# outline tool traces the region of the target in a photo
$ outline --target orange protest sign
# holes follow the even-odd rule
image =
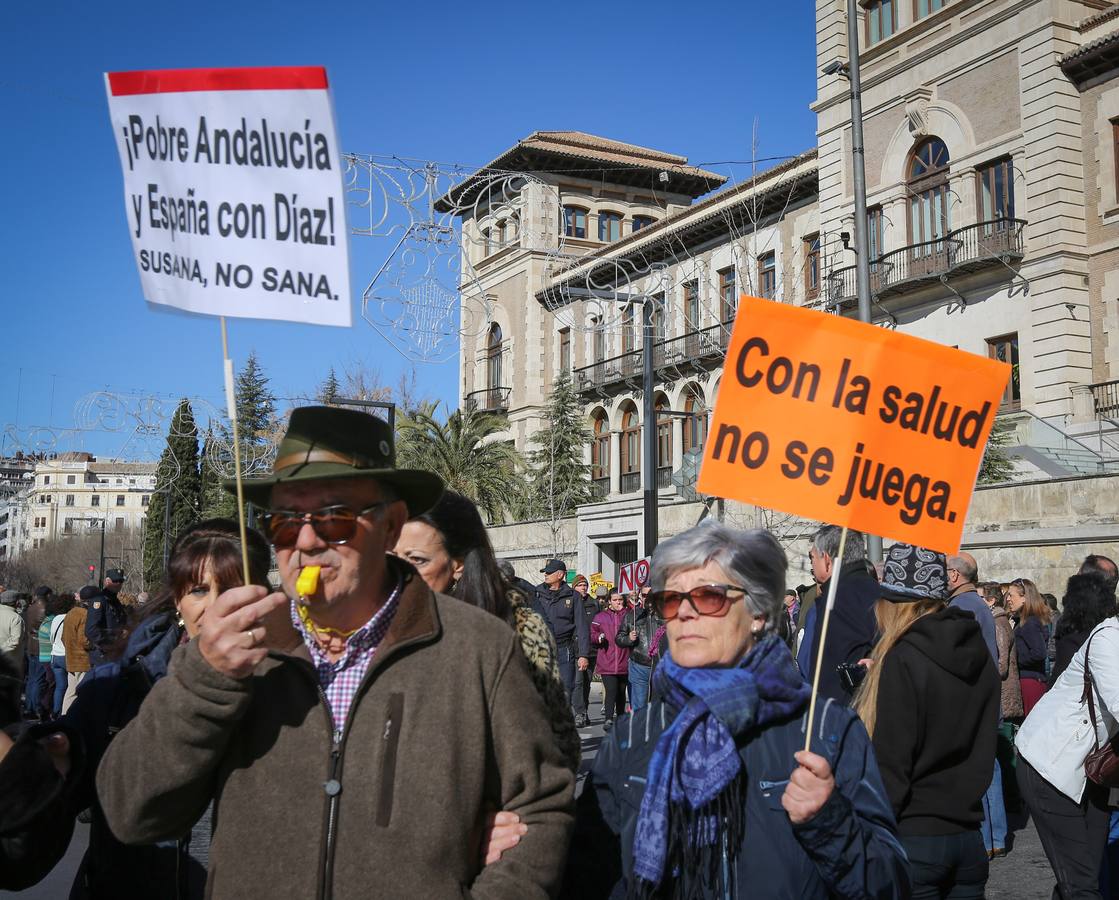
[[[1006,364],[853,320],[755,298],[743,297],[732,333],[697,488],[703,493],[747,502],[951,553],[957,551],[981,459],[1011,369]]]

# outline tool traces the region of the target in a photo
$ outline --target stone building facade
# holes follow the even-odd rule
[[[1083,546],[1106,552],[1119,518],[1119,504],[1106,489],[1119,469],[1119,84],[1111,55],[1119,48],[1119,8],[1095,0],[872,0],[859,6],[873,312],[877,324],[1011,363],[1014,372],[1000,411],[1020,460],[1019,482],[976,492],[964,542],[1000,572],[1034,573],[1037,564],[1056,579]],[[709,498],[695,497],[694,475],[714,402],[736,298],[740,291],[845,315],[855,314],[854,200],[844,0],[817,0],[817,147],[744,183],[721,187],[719,176],[689,168],[686,158],[573,132],[536,132],[495,160],[494,168],[532,170],[534,192],[518,209],[525,222],[535,223],[531,247],[485,214],[465,217],[462,226],[493,310],[493,325],[463,342],[460,369],[463,402],[508,414],[508,438],[524,450],[560,371],[571,371],[595,436],[587,453],[599,501],[582,507],[573,521],[547,530],[565,543],[541,549],[528,527],[502,531],[494,538],[506,554],[531,564],[555,551],[584,571],[604,571],[643,555],[640,492],[644,482],[656,484],[661,507],[661,536],[721,511]],[[654,301],[657,471],[641,472],[641,305]],[[773,513],[726,503],[721,513],[738,524],[774,526]],[[1045,505],[1060,500],[1082,509],[1084,493],[1100,493],[1088,520],[1055,522],[1068,511]],[[780,523],[790,547],[796,548],[811,523]],[[1046,498],[1034,515],[1013,517],[1023,497]]]

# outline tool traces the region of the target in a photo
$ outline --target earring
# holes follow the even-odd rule
[[[760,623],[755,623],[752,627],[752,633],[756,635],[762,631],[763,625],[759,624]]]

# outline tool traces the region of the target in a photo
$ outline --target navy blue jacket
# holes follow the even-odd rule
[[[804,748],[804,714],[751,733],[738,749],[748,777],[744,838],[737,857],[736,879],[740,896],[764,897],[768,900],[832,898],[907,898],[911,894],[908,866],[867,733],[851,710],[821,697],[810,750],[829,759],[837,787],[817,815],[807,823],[794,825],[780,803],[795,764],[793,753]],[[633,841],[650,759],[659,737],[675,713],[663,701],[655,700],[649,706],[619,719],[600,749],[577,806],[576,825],[563,896],[573,899],[624,898],[632,871]]]
[[[113,648],[128,620],[127,610],[116,595],[104,590],[100,594],[93,597],[88,601],[85,635],[91,648],[90,655],[91,664],[95,666],[108,661],[108,652]]]
[[[1019,677],[1033,679],[1047,683],[1046,664],[1048,657],[1048,629],[1038,618],[1031,618],[1015,627],[1015,642],[1018,659]]]
[[[878,582],[866,573],[865,565],[861,561],[843,566],[837,589],[836,601],[832,610],[825,643],[819,683],[819,695],[849,705],[853,696],[844,688],[836,668],[841,664],[855,664],[860,659],[869,657],[876,640],[877,627],[875,607],[880,595]],[[805,631],[797,661],[806,680],[812,684],[817,659],[818,641],[826,600],[828,584],[820,585],[820,595],[806,618]]]
[[[539,584],[536,589],[536,600],[534,607],[545,619],[558,645],[575,641],[578,657],[590,657],[589,624],[582,599],[568,584],[562,583],[557,591],[550,590],[546,584]]]
[[[172,651],[178,646],[183,631],[170,614],[157,614],[141,622],[130,638],[125,653],[119,661],[97,666],[81,681],[76,700],[62,721],[81,738],[87,761],[74,793],[75,801],[70,816],[89,805],[92,811],[89,847],[81,866],[71,898],[135,900],[156,896],[163,898],[202,897],[206,871],[189,857],[184,841],[146,846],[128,846],[117,840],[107,825],[97,799],[94,782],[97,768],[113,736],[133,719],[154,683],[166,674]]]

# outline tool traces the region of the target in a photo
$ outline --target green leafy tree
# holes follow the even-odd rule
[[[565,371],[554,384],[543,418],[545,424],[530,440],[529,466],[532,473],[531,495],[537,516],[543,516],[552,524],[553,544],[558,540],[561,519],[574,515],[577,505],[593,500],[590,467],[584,461],[584,451],[592,436],[583,411],[583,406],[569,375]],[[558,552],[560,548],[553,546],[553,552]]]
[[[448,487],[471,499],[491,523],[505,522],[510,498],[516,494],[520,483],[521,456],[510,442],[489,439],[506,429],[505,417],[471,410],[456,410],[442,423],[435,416],[437,405],[428,403],[398,419],[397,463],[400,467],[423,469],[439,475]]]
[[[170,545],[179,533],[199,520],[202,504],[198,433],[193,411],[189,401],[184,398],[180,402],[172,418],[166,446],[157,465],[155,491],[152,496],[146,517],[143,547],[143,561],[146,584],[157,584],[164,574],[164,547]]]

